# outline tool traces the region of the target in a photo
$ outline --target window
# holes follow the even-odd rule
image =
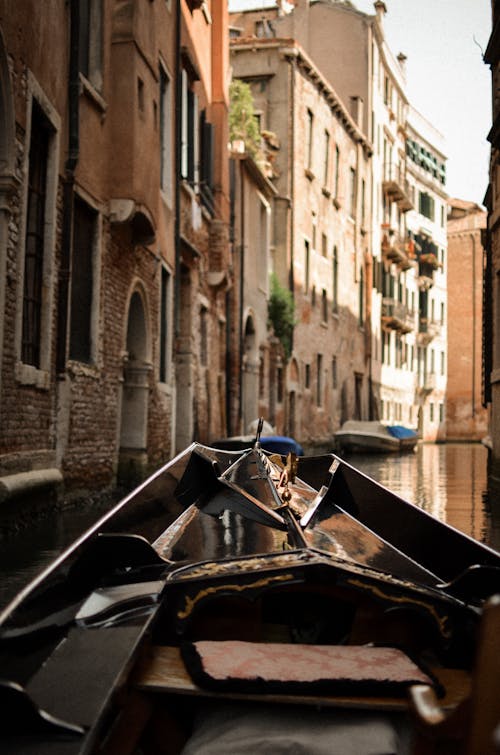
[[[316,403],[319,408],[322,404],[323,384],[323,358],[322,354],[317,354],[316,363]]]
[[[328,304],[327,293],[326,289],[322,289],[321,306],[321,313],[322,321],[323,323],[327,323],[328,319]]]
[[[305,364],[305,389],[309,389],[310,387],[310,364]]]
[[[44,265],[47,179],[47,169],[51,132],[50,125],[37,102],[33,100],[31,126],[31,136],[29,157],[26,227],[24,271],[24,282],[21,359],[26,364],[40,368],[42,329],[42,289]]]
[[[338,253],[337,246],[334,246],[333,252],[332,267],[332,311],[337,314],[338,311]]]
[[[389,365],[390,363],[390,333],[386,331],[382,331],[382,363]]]
[[[163,67],[160,67],[160,174],[160,183],[161,189],[169,199],[171,194],[172,154],[172,139],[171,126],[172,120],[171,87],[170,80]]]
[[[160,310],[160,369],[159,378],[160,382],[167,383],[169,379],[169,361],[170,331],[168,326],[169,322],[170,300],[171,276],[166,268],[162,266],[161,273]]]
[[[366,209],[365,204],[366,198],[365,200],[366,188],[366,183],[364,179],[362,179],[361,186],[361,219],[360,217],[361,226],[364,227],[365,221],[365,217]]]
[[[338,200],[339,184],[340,160],[340,153],[338,145],[336,145],[335,152],[335,173],[334,182],[335,180],[334,187],[334,197]]]
[[[330,175],[329,174],[330,150],[330,136],[329,132],[325,130],[324,135],[324,162],[323,183],[324,187],[328,188],[329,186]]]
[[[102,77],[102,0],[79,0],[79,70],[97,91],[101,91],[103,82]]]
[[[192,88],[193,83],[186,69],[183,67],[181,75],[181,177],[189,182],[193,187],[197,187],[198,181],[198,152],[199,148],[198,129],[198,99]]]
[[[446,367],[446,357],[445,352],[441,352],[440,357],[440,371],[441,375],[445,375]]]
[[[356,171],[353,167],[350,170],[350,183],[349,202],[350,200],[349,213],[352,219],[355,217],[356,207]]]
[[[206,111],[203,110],[200,117],[200,137],[201,141],[200,150],[200,190],[202,201],[206,209],[213,214],[214,210],[213,198],[214,180],[214,172],[215,126],[206,120]]]
[[[92,360],[92,348],[93,344],[92,321],[94,290],[94,265],[97,225],[97,212],[77,196],[74,202],[74,215],[71,284],[71,306],[69,358],[89,364]]]
[[[384,103],[385,105],[389,105],[390,99],[390,86],[389,79],[387,75],[385,75],[384,78]]]
[[[321,247],[322,256],[326,258],[327,256],[327,250],[328,242],[326,234],[323,233],[322,236],[322,249]]]
[[[424,216],[433,222],[435,218],[435,201],[432,196],[425,192],[420,192],[419,197],[419,212]]]
[[[337,363],[337,359],[338,358],[334,357],[332,358],[331,367],[332,389],[337,389],[338,385]]]
[[[359,286],[358,293],[359,297],[358,314],[358,323],[361,328],[364,324],[364,314],[365,310],[364,297],[365,293],[364,278],[364,270],[361,266],[359,273]]]
[[[313,145],[313,134],[314,118],[313,114],[311,110],[307,109],[306,122],[306,167],[310,172],[312,169]]]
[[[304,293],[307,294],[309,290],[310,280],[310,246],[309,242],[306,238],[304,244]]]

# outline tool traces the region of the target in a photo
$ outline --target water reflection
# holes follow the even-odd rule
[[[344,458],[353,465],[402,497],[421,507],[434,516],[480,541],[500,550],[500,530],[494,508],[490,506],[488,495],[487,462],[487,449],[480,444],[420,444],[415,452],[399,456],[387,455],[368,456],[352,455]]]

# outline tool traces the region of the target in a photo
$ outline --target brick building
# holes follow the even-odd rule
[[[62,482],[66,494],[112,488],[118,479],[128,485],[167,458],[196,433],[201,440],[208,439],[209,427],[224,428],[225,290],[228,284],[229,202],[227,147],[227,11],[224,2],[139,3],[56,0],[49,5],[29,0],[20,4],[4,0],[0,4],[0,196],[0,496],[10,501],[37,490],[47,499]]]
[[[482,241],[486,226],[486,212],[475,203],[457,199],[450,199],[448,219],[448,259],[447,268],[448,290],[460,291],[460,296],[450,297],[448,301],[448,373],[446,403],[446,440],[481,440],[488,434],[488,415],[482,401],[482,335],[483,313],[483,275],[484,253]]]

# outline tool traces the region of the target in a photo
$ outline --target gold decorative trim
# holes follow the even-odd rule
[[[428,612],[432,614],[440,629],[441,634],[448,639],[451,635],[451,630],[446,628],[448,621],[448,617],[439,615],[435,608],[425,601],[416,599],[413,597],[397,597],[393,595],[385,593],[382,589],[374,585],[369,585],[354,579],[348,579],[347,583],[371,592],[375,595],[385,600],[395,603],[404,604],[404,603],[423,606]]]
[[[184,610],[178,611],[177,615],[178,619],[184,620],[190,615],[198,602],[209,595],[213,595],[219,592],[241,592],[249,590],[268,586],[274,582],[281,582],[294,580],[293,574],[281,574],[264,578],[248,584],[226,584],[209,587],[199,591],[195,597],[185,596],[185,606]]]

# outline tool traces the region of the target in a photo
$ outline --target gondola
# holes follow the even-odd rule
[[[398,497],[333,454],[315,457],[272,454],[261,449],[259,433],[247,450],[227,451],[194,443],[116,505],[16,597],[0,615],[0,751],[4,755],[51,755],[180,753],[323,752],[364,753],[362,741],[380,739],[383,752],[412,752],[414,726],[408,702],[415,690],[430,690],[443,711],[452,711],[468,697],[478,645],[477,637],[486,605],[500,589],[500,555]]]

